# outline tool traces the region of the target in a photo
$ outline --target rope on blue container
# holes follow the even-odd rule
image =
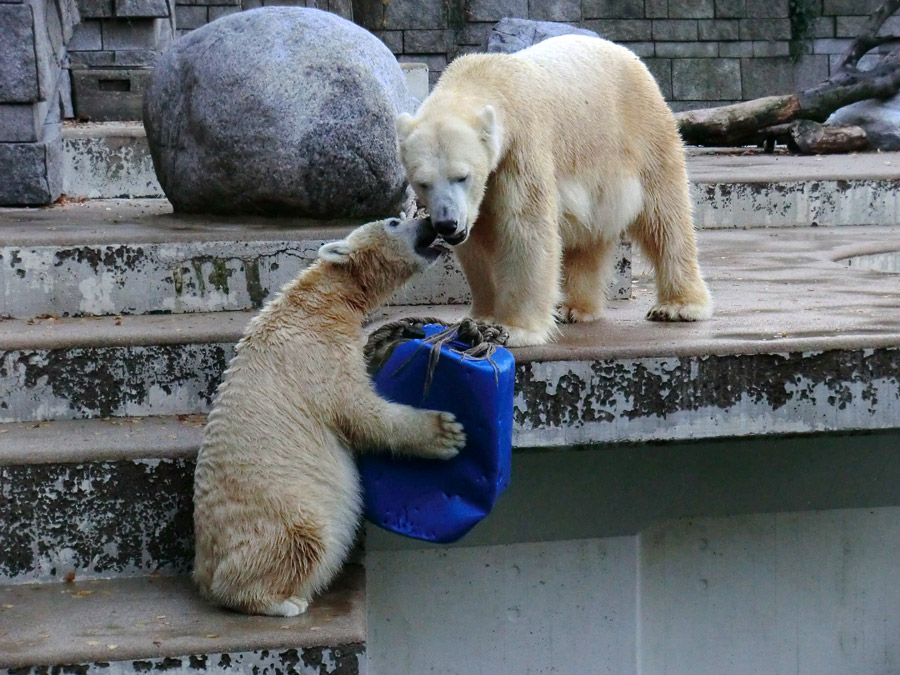
[[[467,359],[488,361],[494,369],[496,380],[498,369],[492,357],[498,346],[505,346],[509,333],[503,326],[469,318],[447,326],[443,331],[427,337],[423,327],[427,324],[447,325],[445,321],[432,317],[407,317],[382,325],[370,335],[364,348],[368,371],[372,376],[387,362],[396,346],[411,339],[421,339],[423,347],[429,348],[429,357],[422,397],[427,395],[432,383],[434,371],[440,358],[441,349],[445,347]],[[398,371],[407,365],[419,350],[417,350],[398,367]]]

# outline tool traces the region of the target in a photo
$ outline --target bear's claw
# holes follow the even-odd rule
[[[585,312],[578,308],[563,304],[558,308],[558,314],[560,322],[567,323],[586,323],[596,321],[602,317],[602,313],[598,310],[594,312]]]
[[[463,426],[451,412],[438,412],[434,414],[438,425],[438,432],[434,442],[432,456],[439,459],[451,459],[459,454],[460,450],[465,446],[466,438]]]
[[[652,321],[689,322],[705,320],[711,317],[712,310],[710,305],[693,303],[691,304],[661,303],[654,306],[648,311],[646,318]]]

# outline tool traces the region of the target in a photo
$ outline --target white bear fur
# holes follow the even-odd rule
[[[656,272],[657,298],[647,317],[654,320],[691,321],[709,318],[713,307],[698,265],[683,145],[671,113],[649,71],[632,52],[603,39],[570,35],[552,38],[514,54],[466,55],[452,62],[414,117],[403,113],[396,121],[401,154],[411,184],[437,224],[443,218],[458,221],[458,237],[468,236],[456,249],[473,294],[472,315],[508,325],[511,346],[541,344],[555,337],[557,312],[562,321],[593,321],[602,315],[617,242],[625,233],[641,246]]]
[[[384,451],[444,459],[455,457],[466,438],[452,414],[417,409],[383,400],[374,390],[364,367],[362,325],[365,315],[434,258],[422,258],[415,249],[417,221],[390,220],[363,225],[345,240],[323,245],[317,261],[294,280],[251,321],[226,372],[207,424],[195,474],[194,509],[196,552],[193,577],[206,599],[245,613],[291,616],[304,612],[314,595],[332,580],[350,551],[361,516],[361,497],[358,473],[351,451]]]

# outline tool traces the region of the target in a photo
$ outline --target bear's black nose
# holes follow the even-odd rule
[[[434,230],[441,236],[449,236],[454,234],[457,229],[457,224],[455,220],[447,219],[443,220],[433,221]]]

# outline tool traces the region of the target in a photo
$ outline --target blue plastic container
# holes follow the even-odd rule
[[[463,351],[467,346],[458,342],[443,345],[428,393],[423,393],[430,350],[435,348],[419,339],[412,339],[397,346],[384,366],[375,374],[374,383],[378,393],[389,400],[421,408],[453,412],[463,425],[467,436],[467,444],[457,457],[449,461],[369,455],[362,456],[359,463],[363,486],[366,518],[384,529],[413,538],[440,543],[457,541],[488,514],[499,496],[509,485],[511,464],[514,358],[508,350],[498,347],[490,360],[473,360],[451,350],[450,346]],[[425,325],[426,338],[441,331],[443,326]]]

